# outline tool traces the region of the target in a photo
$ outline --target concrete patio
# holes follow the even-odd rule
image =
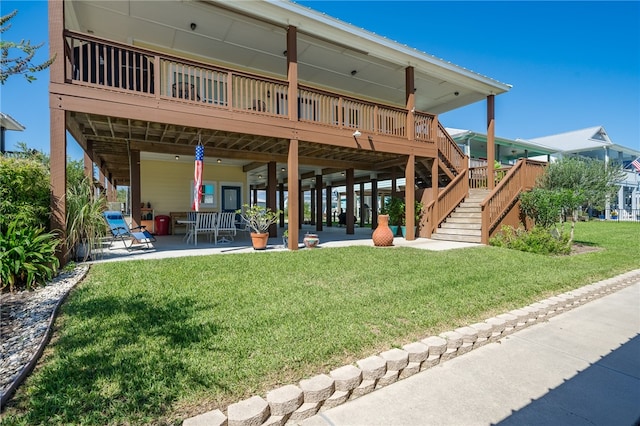
[[[266,250],[262,251],[253,250],[248,232],[239,231],[233,242],[217,243],[209,242],[207,237],[200,236],[197,247],[193,242],[187,243],[184,238],[184,234],[160,236],[156,236],[156,241],[150,244],[150,249],[144,245],[134,244],[134,248],[130,251],[126,250],[121,242],[114,242],[110,248],[106,245],[104,249],[97,253],[89,263],[145,259],[154,259],[215,254],[250,253],[256,253],[287,250],[284,245],[281,237],[270,238]],[[317,249],[325,248],[361,245],[374,247],[370,228],[356,228],[354,234],[348,235],[344,227],[325,227],[319,232],[315,231],[315,226],[309,225],[304,225],[300,231],[300,239],[299,246],[301,250],[305,250],[302,239],[306,233],[316,233],[321,241]],[[410,247],[436,251],[479,246],[479,244],[431,240],[427,238],[418,238],[410,242],[401,237],[395,237],[394,242],[394,247]],[[282,235],[283,229],[279,228],[278,232]]]

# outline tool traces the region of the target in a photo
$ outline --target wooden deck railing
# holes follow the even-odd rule
[[[90,86],[194,104],[280,117],[288,119],[288,81],[281,80],[240,72],[123,44],[76,32],[66,31],[65,64],[67,82],[75,84]],[[408,113],[406,109],[374,103],[300,85],[298,89],[298,120],[341,128],[353,128],[361,131],[407,139]],[[434,134],[439,134],[439,145],[446,148],[445,158],[449,161],[458,162],[451,156],[448,138],[443,128],[434,132],[435,115],[416,111],[414,115],[415,140],[428,143],[435,143]]]
[[[488,181],[487,177],[488,173],[488,166],[479,166],[477,167],[469,167],[469,184],[470,188],[475,189],[484,189],[488,188]],[[503,179],[511,168],[511,166],[507,167],[502,167],[494,170],[494,187]]]
[[[533,188],[535,184],[537,177],[543,173],[546,164],[539,162],[526,159],[521,159],[508,172],[487,198],[481,203],[482,215],[482,244],[488,244],[489,238],[492,233],[498,226],[501,220],[517,200],[520,193]]]

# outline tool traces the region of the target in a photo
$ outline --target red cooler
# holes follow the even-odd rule
[[[159,215],[155,217],[155,231],[156,235],[168,235],[169,231],[170,217],[165,215]]]

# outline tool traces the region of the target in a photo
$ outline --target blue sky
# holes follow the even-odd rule
[[[604,126],[614,143],[640,150],[640,2],[561,2],[407,1],[297,1],[302,4],[352,24],[513,86],[510,92],[496,97],[496,135],[508,138],[533,138],[600,125]],[[0,90],[1,109],[27,127],[25,132],[7,132],[7,149],[14,149],[16,141],[25,141],[31,147],[49,152],[48,72],[41,72],[34,83],[29,83],[21,76],[12,76]],[[43,1],[4,1],[0,3],[2,16],[17,8],[20,12],[12,21],[12,28],[2,35],[8,40],[30,39],[32,43],[47,42],[47,3]],[[440,116],[445,126],[484,132],[486,128],[486,103],[480,102]],[[81,158],[82,150],[70,139],[69,152],[73,158]],[[37,60],[46,60],[47,44],[42,48]]]

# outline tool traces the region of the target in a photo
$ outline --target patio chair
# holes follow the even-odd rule
[[[145,248],[150,248],[150,243],[156,241],[152,234],[148,232],[144,226],[138,226],[133,228],[129,228],[121,212],[117,211],[105,211],[103,215],[112,235],[110,243],[110,250],[113,242],[119,239],[123,242],[125,248],[129,251],[133,248],[133,244],[136,243],[143,245],[147,244]],[[127,240],[129,240],[129,245],[127,245]]]
[[[208,234],[210,242],[213,238],[217,238],[217,230],[216,225],[217,217],[217,213],[209,212],[202,213],[196,213],[196,223],[194,229],[194,245],[197,246],[199,234]]]
[[[228,243],[233,241],[236,234],[237,229],[235,223],[235,212],[223,212],[219,214],[218,219],[216,234],[216,243],[220,242],[223,243]],[[221,236],[221,238],[217,238]]]

